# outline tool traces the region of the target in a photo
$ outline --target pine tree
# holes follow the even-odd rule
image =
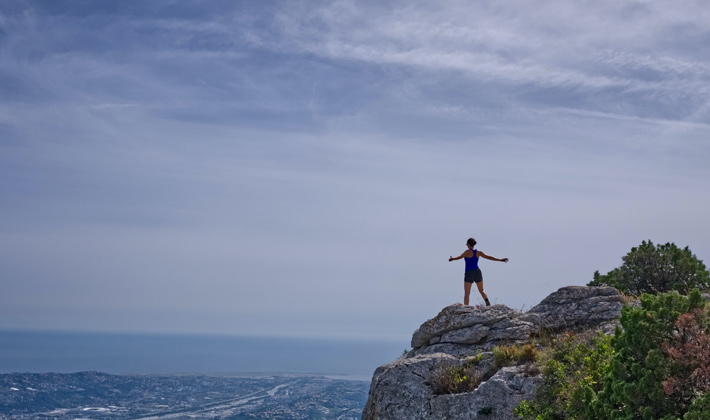
[[[684,295],[688,294],[692,289],[697,288],[704,291],[710,289],[710,274],[703,262],[694,255],[687,246],[682,249],[672,243],[656,246],[650,241],[643,241],[639,247],[633,247],[629,253],[622,258],[623,265],[602,276],[597,270],[588,286],[595,286],[606,284],[616,288],[625,293],[636,295],[644,293],[651,293],[655,294],[674,290]]]

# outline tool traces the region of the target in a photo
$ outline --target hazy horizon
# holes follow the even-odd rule
[[[268,375],[281,374],[341,376],[345,379],[368,380],[376,368],[399,357],[408,344],[403,342],[374,340],[320,339],[296,337],[230,336],[175,334],[67,332],[25,332],[0,330],[0,374],[13,373],[71,373],[85,371],[96,371],[114,374],[220,374]]]
[[[576,3],[554,0],[540,2],[446,1],[434,3],[397,1],[147,2],[19,0],[2,3],[0,16],[0,329],[214,334],[407,339],[420,324],[463,296],[463,261],[446,261],[464,251],[466,238],[475,237],[481,250],[510,263],[481,262],[485,288],[492,302],[526,310],[562,286],[587,284],[596,270],[605,273],[621,264],[621,257],[644,240],[688,246],[701,259],[710,259],[710,242],[703,228],[710,209],[710,10],[705,2],[615,1]],[[481,303],[475,291],[471,303]]]

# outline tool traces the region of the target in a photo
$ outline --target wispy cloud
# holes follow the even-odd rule
[[[458,71],[473,80],[542,88],[571,89],[592,96],[602,92],[609,98],[607,104],[597,102],[593,105],[610,113],[615,103],[622,101],[629,105],[628,114],[652,101],[671,106],[694,97],[706,97],[708,93],[708,61],[703,55],[668,48],[669,40],[686,37],[679,27],[702,28],[706,8],[699,3],[684,5],[682,13],[670,12],[659,3],[615,5],[581,4],[571,8],[561,2],[547,2],[533,6],[528,3],[511,3],[483,6],[457,2],[440,3],[436,10],[424,7],[357,7],[349,2],[336,2],[322,9],[309,9],[298,6],[291,7],[277,15],[280,31],[263,33],[259,43],[281,51],[300,52],[335,59],[350,59],[380,65],[403,65],[432,71]],[[634,92],[653,94],[652,100],[633,96]],[[588,102],[578,104],[582,108],[591,106]]]

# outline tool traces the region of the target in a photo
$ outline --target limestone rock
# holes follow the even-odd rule
[[[416,349],[429,344],[430,340],[437,336],[441,336],[445,333],[476,325],[490,325],[509,317],[516,313],[511,309],[503,305],[496,305],[488,307],[477,308],[460,304],[455,304],[446,307],[435,317],[423,323],[414,333],[411,342],[412,349]]]
[[[458,359],[452,356],[441,354],[435,354],[403,358],[380,367],[375,371],[371,385],[368,400],[362,416],[362,420],[411,419],[424,419],[429,418],[429,401],[432,395],[432,389],[429,382],[437,364],[444,362],[456,363]]]
[[[504,318],[491,325],[477,324],[472,326],[446,332],[442,335],[433,337],[429,341],[429,345],[425,345],[410,351],[409,356],[425,354],[444,353],[457,356],[469,356],[488,350],[497,345],[505,343],[517,343],[526,341],[532,333],[537,332],[537,326],[533,323],[514,318]]]
[[[618,319],[616,320],[610,321],[602,323],[596,329],[600,331],[604,334],[610,336],[615,334],[617,327],[622,329],[623,331],[623,327]]]
[[[488,335],[489,328],[482,324],[477,324],[470,327],[463,328],[447,332],[438,338],[437,342],[464,344],[475,344],[479,342]]]
[[[540,380],[539,376],[529,376],[524,373],[522,367],[510,367],[501,369],[474,391],[458,394],[434,395],[430,384],[437,366],[462,364],[462,360],[449,355],[437,354],[404,358],[378,368],[373,378],[368,401],[362,415],[362,420],[376,420],[485,419],[516,419],[513,410],[522,400],[532,398],[536,385]],[[485,369],[490,369],[492,365],[492,356],[489,356]]]
[[[541,379],[539,376],[527,376],[522,371],[522,367],[509,367],[500,369],[492,378],[482,384],[473,392],[458,394],[438,395],[433,397],[430,404],[431,408],[429,419],[473,419],[519,420],[519,417],[512,412],[524,399],[532,399],[537,385]]]
[[[422,355],[442,353],[452,356],[459,357],[474,356],[484,351],[490,350],[494,345],[490,343],[483,343],[479,345],[458,344],[450,343],[439,343],[428,346],[424,346],[413,350],[406,354],[408,358],[417,355]]]
[[[523,341],[529,338],[530,334],[537,332],[537,328],[535,324],[518,318],[514,318],[510,319],[504,319],[492,325],[489,329],[489,333],[485,340],[492,342],[504,341],[515,342]]]
[[[611,287],[599,287],[570,286],[561,288],[547,297],[539,304],[520,316],[521,320],[531,322],[542,328],[556,330],[598,325],[608,321],[612,321],[620,317],[624,300],[619,291]]]

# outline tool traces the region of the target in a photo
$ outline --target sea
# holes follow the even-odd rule
[[[84,371],[96,371],[117,374],[227,373],[249,375],[291,374],[320,375],[348,379],[369,381],[376,368],[401,356],[408,343],[396,340],[303,338],[283,337],[185,335],[173,335],[133,333],[0,331],[0,373],[68,373]]]

